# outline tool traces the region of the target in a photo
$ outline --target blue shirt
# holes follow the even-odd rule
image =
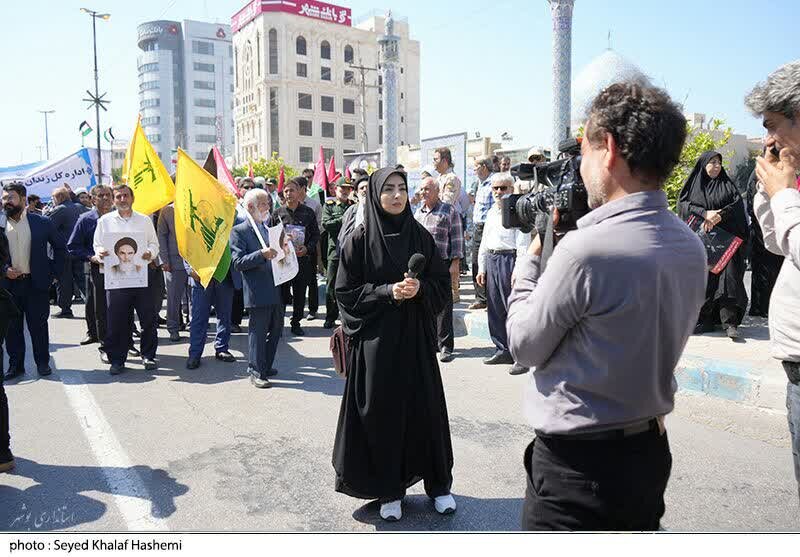
[[[492,174],[490,174],[478,187],[475,194],[475,203],[473,213],[473,223],[484,223],[488,214],[494,203],[491,186]]]
[[[70,236],[67,245],[68,252],[71,256],[84,261],[89,261],[94,254],[93,241],[99,215],[95,207],[93,209],[80,215]]]

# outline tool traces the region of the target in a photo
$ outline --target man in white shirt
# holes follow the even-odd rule
[[[138,315],[141,326],[140,336],[142,360],[146,371],[158,368],[155,360],[158,341],[157,334],[157,311],[152,299],[152,291],[147,287],[107,290],[107,319],[108,327],[105,347],[111,365],[110,374],[117,375],[124,371],[130,342],[132,317],[134,308]],[[130,187],[121,183],[113,188],[114,203],[117,210],[107,214],[98,219],[94,237],[95,258],[102,259],[110,255],[105,242],[107,234],[126,232],[144,233],[145,242],[141,257],[147,263],[155,261],[159,253],[159,243],[151,217],[132,211],[134,195]],[[148,268],[148,282],[154,279],[154,269]]]
[[[753,209],[763,232],[764,245],[769,251],[785,257],[771,297],[768,316],[773,356],[781,361],[788,378],[787,391],[787,415],[792,444],[795,474],[800,496],[800,316],[800,214],[800,193],[798,189],[797,175],[800,170],[800,99],[796,93],[800,88],[800,60],[783,66],[770,75],[765,83],[757,85],[744,101],[747,106],[756,116],[763,118],[763,125],[767,131],[765,156],[757,158],[756,173],[759,183],[753,202]]]
[[[502,196],[513,192],[514,178],[505,172],[492,175],[491,186],[494,203],[487,213],[478,255],[478,273],[476,279],[479,285],[486,288],[488,323],[490,336],[496,348],[495,354],[483,361],[486,365],[514,364],[508,373],[515,375],[527,373],[528,368],[515,363],[509,349],[506,327],[508,308],[508,301],[512,287],[511,280],[517,256],[526,254],[531,236],[518,229],[507,229],[502,226],[500,204]]]

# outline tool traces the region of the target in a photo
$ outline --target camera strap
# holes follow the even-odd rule
[[[552,254],[554,249],[554,218],[553,214],[555,210],[553,209],[548,213],[545,236],[543,240],[543,246],[541,258],[541,266],[540,277],[546,269],[548,261]]]

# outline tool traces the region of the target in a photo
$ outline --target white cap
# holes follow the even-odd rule
[[[543,152],[540,148],[534,147],[528,151],[527,158],[529,162],[531,162],[531,158],[535,156],[544,157],[544,153]]]

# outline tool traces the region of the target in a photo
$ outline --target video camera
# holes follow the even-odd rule
[[[506,228],[517,228],[527,233],[535,228],[542,236],[546,230],[547,220],[554,208],[558,209],[560,218],[555,230],[560,235],[577,228],[577,221],[589,212],[588,194],[580,173],[580,140],[573,137],[559,143],[559,158],[551,162],[538,164],[520,163],[511,169],[512,175],[518,179],[532,181],[534,185],[530,193],[505,195],[501,201],[502,224]]]

